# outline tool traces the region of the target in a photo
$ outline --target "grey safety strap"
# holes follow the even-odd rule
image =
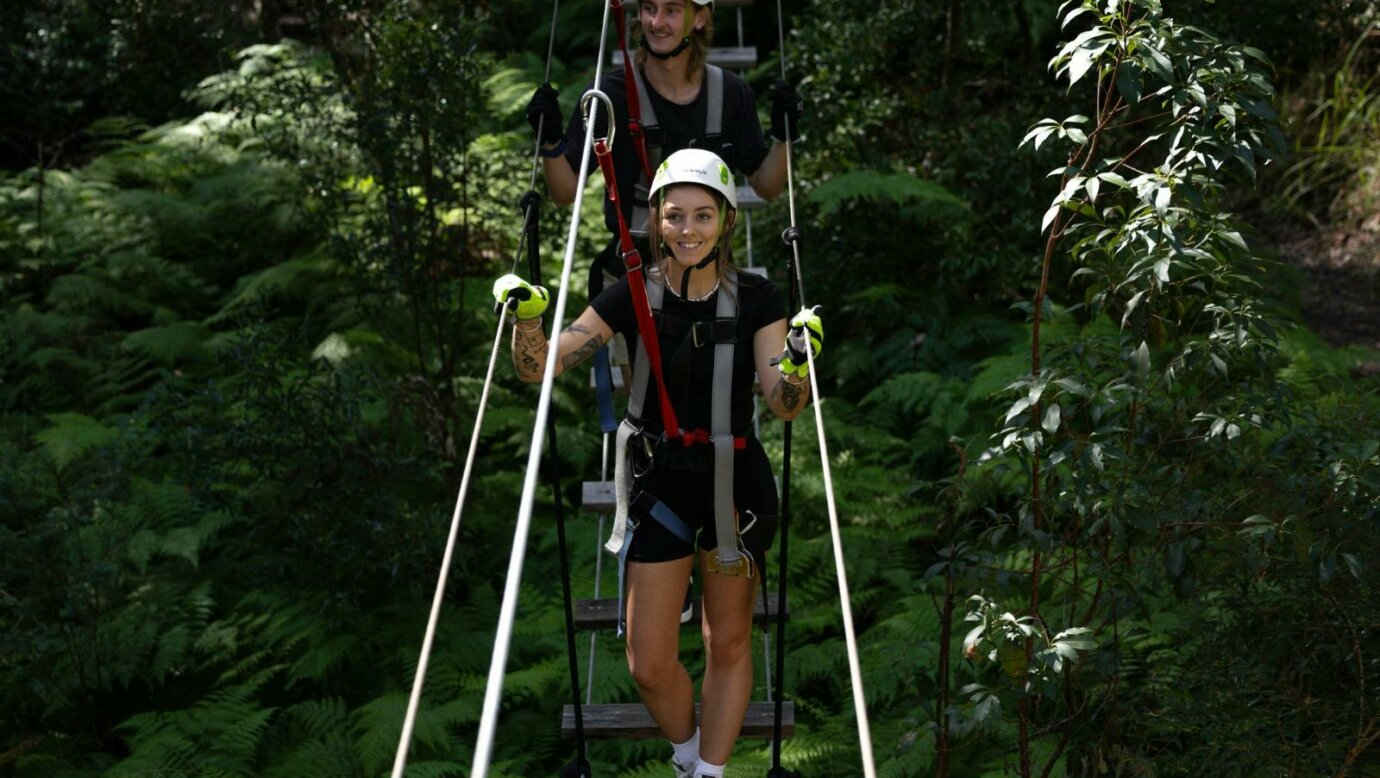
[[[625,417],[618,428],[615,449],[615,517],[610,537],[604,547],[611,553],[619,554],[627,540],[628,530],[628,517],[633,479],[628,449],[628,444],[632,436],[639,432],[643,401],[650,378],[650,365],[643,341],[638,336],[632,383]],[[652,272],[646,274],[645,281],[649,305],[653,312],[659,312],[662,306],[664,289],[660,273]]]
[[[711,398],[711,441],[714,448],[714,510],[718,547],[719,568],[729,570],[736,568],[740,562],[737,525],[733,507],[735,448],[731,425],[731,391],[735,354],[735,342],[729,341],[715,343],[713,365],[713,386]],[[737,280],[735,271],[729,268],[725,280],[725,288],[719,291],[716,316],[721,319],[737,318]]]
[[[647,203],[650,186],[646,171],[639,170],[633,193],[633,207],[629,230],[634,236],[643,237],[647,236],[647,226],[648,210]],[[649,131],[659,130],[659,122],[649,96],[640,68],[633,68],[633,74],[642,114],[640,118],[645,138],[651,138]],[[661,162],[661,144],[648,142],[645,146],[649,167],[654,172]]]
[[[724,97],[724,72],[719,66],[707,65],[704,85],[708,90],[708,102],[706,112],[705,137],[722,136]],[[645,171],[640,171],[634,187],[632,217],[629,226],[631,233],[642,238],[647,235],[648,197],[651,182],[647,180]],[[633,75],[642,112],[641,121],[645,137],[651,138],[650,132],[659,129],[659,123],[652,105],[644,79],[639,69],[633,68]],[[654,174],[661,160],[662,145],[646,142],[646,149],[649,165]]]

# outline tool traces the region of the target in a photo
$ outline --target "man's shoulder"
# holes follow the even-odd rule
[[[723,70],[724,80],[724,89],[726,96],[730,95],[740,97],[745,97],[749,99],[754,99],[754,93],[750,85],[739,75],[735,72],[727,69]]]

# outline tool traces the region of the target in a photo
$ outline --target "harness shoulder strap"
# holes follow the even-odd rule
[[[734,486],[735,443],[732,431],[732,390],[736,342],[717,342],[714,347],[710,440],[714,448],[714,512],[718,547],[716,551],[718,566],[722,572],[743,573],[743,566],[739,546],[738,530],[733,502]],[[736,271],[729,268],[718,296],[716,315],[718,319],[738,319],[738,287]],[[746,572],[751,575],[751,566],[749,562]]]
[[[724,72],[720,67],[713,65],[706,65],[705,86],[708,90],[705,133],[707,137],[722,136],[724,99]]]

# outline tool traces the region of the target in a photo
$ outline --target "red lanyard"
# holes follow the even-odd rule
[[[605,139],[596,139],[594,143],[594,150],[604,177],[609,198],[613,204],[618,223],[621,252],[625,263],[627,282],[632,295],[639,335],[657,385],[663,427],[668,438],[681,439],[688,446],[692,441],[684,436],[680,427],[666,388],[662,368],[659,339],[646,292],[642,259],[631,237],[618,200],[616,180],[610,150]]]

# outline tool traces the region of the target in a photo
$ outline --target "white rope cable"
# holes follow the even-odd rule
[[[434,597],[393,767],[392,778],[401,778],[404,770],[438,622],[465,500],[467,494],[485,411],[507,315],[500,315],[498,321],[485,380],[481,394],[461,483],[454,509]]]
[[[818,441],[840,598],[841,609],[846,641],[855,714],[857,718],[862,764],[865,778],[875,778],[876,772],[855,631],[851,610],[851,598],[847,581],[845,563],[822,412],[822,404],[815,367],[813,349],[807,345],[806,351]],[[785,142],[790,226],[797,231],[791,152],[792,144],[789,140]],[[779,50],[782,80],[786,77],[785,48],[781,6],[781,0],[777,0]],[[802,302],[805,298],[800,262],[798,236],[791,241],[797,285]],[[790,139],[789,117],[785,117],[784,135]]]
[[[555,366],[559,353],[559,335],[563,324],[575,249],[599,106],[596,100],[586,119],[585,135],[571,221],[566,245],[548,349],[517,522],[496,635],[470,778],[487,778],[503,681],[511,639],[528,535],[531,522],[542,450],[552,394]],[[601,81],[609,17],[609,4],[605,3],[593,92],[608,101],[597,88]],[[614,117],[610,111],[608,130],[611,141],[614,130]]]
[[[806,348],[816,426],[834,554],[849,663],[854,705],[857,718],[862,760],[865,778],[875,778],[876,774],[856,637],[851,610],[851,599],[848,585],[839,524],[826,439],[818,383],[814,367],[813,348]]]

